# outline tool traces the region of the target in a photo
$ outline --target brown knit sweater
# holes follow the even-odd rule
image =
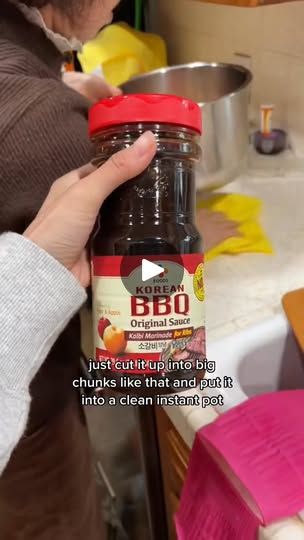
[[[42,30],[26,21],[18,9],[5,0],[1,0],[0,11],[0,223],[0,233],[7,230],[22,232],[36,214],[50,187],[54,180],[70,170],[80,166],[89,161],[92,151],[87,134],[87,102],[78,94],[64,85],[60,79],[61,56],[53,44],[47,39]],[[77,376],[80,350],[79,337],[79,324],[77,319],[70,324],[53,349],[50,356],[32,385],[33,398],[29,431],[33,431],[63,407],[71,397],[73,377]],[[16,339],[18,339],[18,328],[16,328]]]

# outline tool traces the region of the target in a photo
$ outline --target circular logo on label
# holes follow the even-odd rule
[[[203,263],[201,263],[197,266],[193,279],[193,284],[194,292],[198,300],[202,301],[205,299],[204,278],[204,268]]]
[[[123,257],[121,265],[121,278],[124,285],[128,292],[133,296],[138,296],[145,297],[155,303],[158,298],[174,295],[180,290],[184,275],[184,270],[183,261],[180,255],[176,254],[171,255],[135,256],[127,256]]]

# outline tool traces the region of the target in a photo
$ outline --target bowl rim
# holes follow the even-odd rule
[[[119,86],[122,88],[129,83],[144,79],[154,75],[168,73],[166,72],[176,71],[180,69],[193,69],[201,67],[222,68],[229,68],[241,72],[245,75],[244,81],[238,89],[226,94],[221,97],[217,99],[205,102],[203,101],[195,101],[201,106],[208,105],[219,102],[224,99],[231,98],[249,86],[253,79],[253,75],[251,71],[247,68],[238,64],[227,63],[217,62],[193,62],[189,63],[178,64],[166,67],[156,69],[142,74],[132,78]]]

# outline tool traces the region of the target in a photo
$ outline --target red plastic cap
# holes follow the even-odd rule
[[[136,123],[149,123],[168,124],[185,127],[192,129],[200,134],[202,133],[202,112],[198,104],[190,100],[180,97],[172,95],[154,94],[131,94],[110,98],[103,100],[91,108],[89,114],[89,130],[90,136],[93,136],[102,130],[114,126]]]

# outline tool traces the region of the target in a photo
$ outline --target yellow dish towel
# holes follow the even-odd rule
[[[273,254],[273,249],[271,244],[258,221],[259,216],[262,208],[262,201],[256,198],[250,196],[238,194],[219,194],[211,197],[205,200],[198,200],[198,208],[207,208],[216,212],[221,212],[229,219],[239,224],[238,228],[242,236],[227,239],[206,253],[205,257],[207,261],[212,259],[222,254],[230,254],[232,255],[249,252],[253,252],[269,254]]]
[[[144,73],[167,66],[167,54],[165,42],[160,36],[135,30],[125,23],[110,25],[101,31],[95,39],[85,44],[81,53],[77,53],[84,73],[91,73],[101,68],[105,78],[112,86],[118,86],[126,82],[131,78]]]

